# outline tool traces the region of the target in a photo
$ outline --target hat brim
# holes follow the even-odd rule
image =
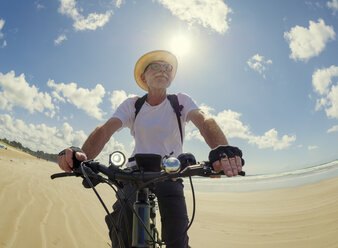
[[[175,77],[177,69],[177,64],[178,64],[176,56],[171,53],[171,52],[163,50],[155,50],[157,51],[152,51],[143,55],[137,62],[134,69],[134,77],[137,83],[143,90],[148,91],[148,87],[146,83],[142,81],[141,75],[144,71],[147,65],[148,65],[152,62],[157,61],[163,61],[168,63],[173,66],[172,75],[172,80]]]

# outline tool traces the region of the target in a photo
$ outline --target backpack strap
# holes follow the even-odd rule
[[[183,144],[183,134],[181,122],[180,116],[181,118],[181,112],[184,106],[179,104],[177,95],[173,94],[169,94],[171,95],[167,95],[167,97],[171,105],[174,110],[175,114],[176,114],[180,132],[181,136],[181,141]],[[135,119],[137,115],[145,102],[147,97],[147,94],[142,97],[137,99],[135,103]]]
[[[181,112],[184,106],[183,105],[179,105],[178,98],[176,94],[169,94],[171,95],[167,95],[167,97],[170,103],[174,110],[175,114],[176,114],[178,123],[181,136],[181,141],[183,145],[183,135],[181,121],[180,116],[181,118]]]
[[[136,118],[136,117],[142,107],[146,100],[148,94],[146,94],[142,97],[137,99],[135,103],[135,120]]]

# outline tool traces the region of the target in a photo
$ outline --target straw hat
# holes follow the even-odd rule
[[[178,64],[176,56],[168,51],[162,50],[156,50],[145,54],[138,60],[135,66],[134,71],[134,77],[137,83],[140,87],[146,91],[148,91],[148,87],[146,83],[142,81],[141,76],[141,75],[144,71],[147,65],[148,65],[152,62],[157,61],[163,61],[168,63],[173,66],[172,75],[172,80],[175,77],[177,69],[177,64]]]

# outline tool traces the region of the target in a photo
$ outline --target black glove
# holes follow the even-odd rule
[[[81,162],[76,158],[75,153],[78,152],[84,153],[82,149],[78,147],[70,146],[72,147],[68,147],[73,151],[73,161],[74,165],[73,168],[77,168],[79,167]],[[86,178],[83,178],[82,185],[86,188],[91,188],[91,187],[88,182]],[[101,180],[94,178],[90,178],[91,182],[92,183],[94,187],[101,182],[99,181]],[[58,156],[62,156],[66,154],[65,153],[66,149],[63,149],[58,155]]]
[[[79,167],[81,162],[80,161],[76,159],[75,153],[78,152],[84,153],[82,149],[78,147],[70,146],[72,147],[68,147],[73,151],[73,168],[77,168]],[[66,149],[62,150],[58,155],[58,156],[62,156],[65,155],[66,151]]]
[[[242,152],[239,148],[230,146],[218,146],[210,151],[209,156],[209,160],[212,164],[213,163],[223,158],[231,158],[237,156],[239,156],[240,157],[242,162],[242,166],[244,166],[245,162],[243,158],[242,157]]]

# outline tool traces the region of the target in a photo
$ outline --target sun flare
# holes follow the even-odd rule
[[[191,43],[187,36],[183,35],[176,35],[171,39],[171,43],[170,44],[171,50],[176,56],[181,57],[186,55],[190,52],[191,48]]]

